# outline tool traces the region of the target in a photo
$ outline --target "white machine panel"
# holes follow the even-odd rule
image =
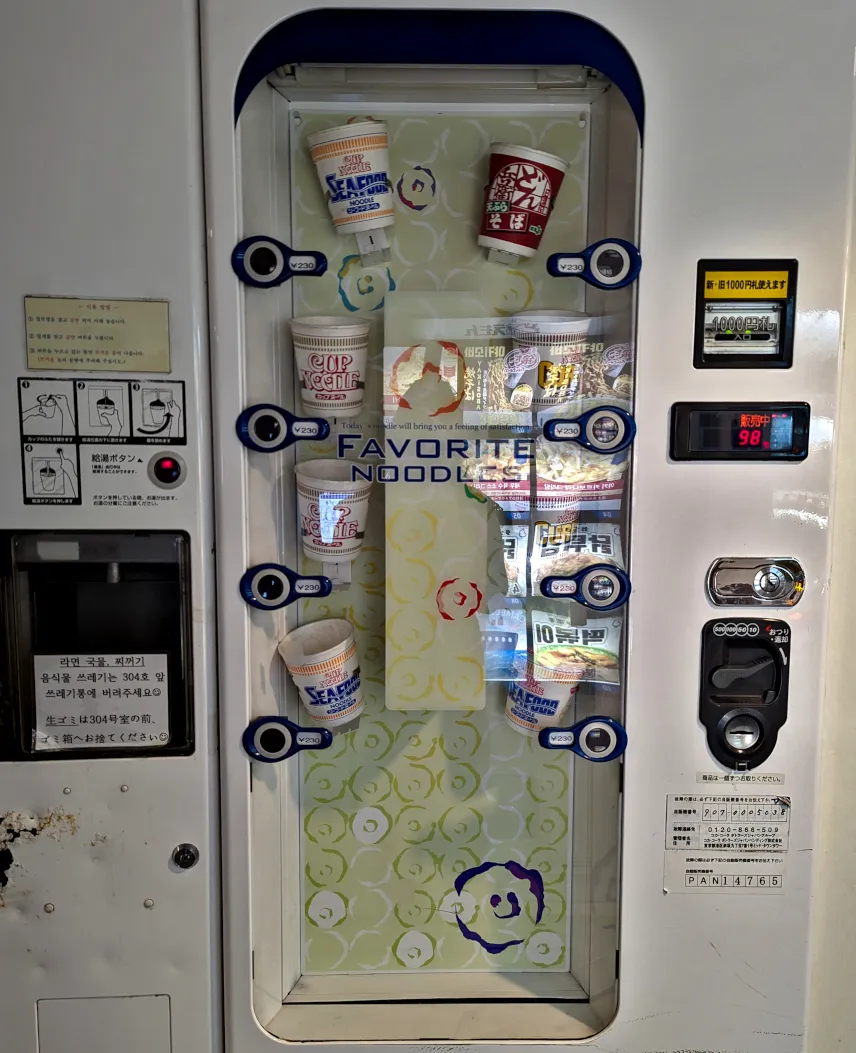
[[[0,233],[0,609],[0,1011],[3,1044],[16,1053],[111,1053],[120,1046],[160,1053],[273,1053],[287,1043],[352,1051],[384,1042],[404,1051],[575,1043],[605,1053],[805,1053],[806,1016],[832,505],[839,396],[845,274],[852,216],[854,6],[845,0],[677,5],[667,0],[565,0],[549,12],[475,0],[466,11],[345,1],[320,15],[289,0],[80,0],[71,8],[36,0],[5,13],[0,126],[5,158]],[[501,463],[502,486],[471,490],[457,509],[420,458],[437,441],[495,438],[458,362],[422,359],[419,380],[454,388],[454,406],[407,401],[414,348],[470,342],[471,359],[508,356],[506,424],[524,444],[536,410],[562,449],[633,442],[592,526],[526,518],[569,486],[560,454],[550,479]],[[586,417],[569,363],[511,358],[514,320],[526,309],[580,311],[623,331],[598,364],[613,418]],[[491,142],[500,138],[566,165],[564,196],[546,211],[534,258],[508,249],[517,214],[501,188],[492,196],[487,243],[476,242]],[[509,731],[505,709],[544,713],[538,678],[503,666],[493,678],[480,643],[523,660],[588,645],[591,630],[616,643],[596,689],[567,690],[550,742]],[[369,325],[366,377],[345,357],[299,365],[292,319],[317,315]],[[327,505],[292,468],[314,458],[361,462],[372,496]],[[392,165],[383,182],[366,178],[375,135],[332,173],[329,129],[352,119],[387,124]],[[321,617],[352,625],[317,645],[318,663],[298,663],[282,635]],[[396,225],[336,235],[331,219],[359,222],[379,186],[389,192]],[[544,573],[569,547],[610,557],[594,579]],[[799,442],[776,451],[763,407],[807,417]],[[672,407],[714,404],[718,418],[675,440]],[[490,550],[505,574],[500,604],[489,607],[476,564]],[[391,654],[424,644],[427,661],[393,681]],[[591,627],[577,601],[607,605],[621,592],[620,612]],[[365,402],[350,418],[309,411],[358,393]],[[574,401],[574,415],[537,404],[539,383]],[[395,501],[420,506],[421,526],[395,530]],[[528,610],[536,587],[573,625]],[[478,666],[478,675],[447,677],[454,647]],[[364,703],[359,725],[324,726],[312,703],[346,719]],[[544,183],[524,187],[530,213],[543,208]],[[606,32],[597,56],[583,52],[593,22]],[[492,63],[498,24],[515,51]],[[444,544],[465,568],[438,576]],[[254,259],[240,246],[256,235],[269,253]],[[426,579],[424,610],[405,611]],[[590,741],[569,724],[596,720]],[[597,764],[604,743],[622,757]]]

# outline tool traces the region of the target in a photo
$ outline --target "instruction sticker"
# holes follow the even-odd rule
[[[28,369],[37,370],[57,369],[95,372],[170,373],[169,303],[163,300],[104,299],[29,296],[24,298]]]
[[[131,383],[133,431],[133,442],[155,444],[186,442],[184,420],[184,381],[146,381]]]
[[[22,446],[22,460],[24,504],[72,505],[81,503],[79,451],[76,445],[57,445],[45,443],[27,443]]]
[[[81,459],[85,477],[99,484],[96,505],[119,504],[152,507],[175,496],[153,491],[145,476],[146,455],[120,448],[124,446],[186,445],[185,382],[155,378],[151,380],[34,378],[30,376],[18,378],[24,504],[81,504]],[[100,490],[108,475],[112,483],[135,484],[118,488],[123,501],[112,501],[117,489]],[[111,446],[115,449],[95,452],[90,448]]]
[[[75,382],[78,417],[78,433],[81,443],[127,443],[131,436],[131,424],[129,382],[119,381],[88,380]]]
[[[785,886],[785,870],[784,857],[760,854],[746,857],[730,855],[725,859],[721,855],[687,852],[665,852],[663,890],[668,893],[753,893],[782,894]]]
[[[680,850],[773,851],[784,851],[788,849],[791,805],[788,797],[775,796],[667,795],[666,850]]]
[[[123,654],[95,655],[34,655],[35,709],[34,749],[38,751],[117,748],[129,749],[165,746],[169,741],[168,655],[164,654]]]
[[[784,784],[786,776],[782,773],[738,771],[733,772],[696,772],[696,782],[701,784],[722,783],[741,785],[768,786]]]

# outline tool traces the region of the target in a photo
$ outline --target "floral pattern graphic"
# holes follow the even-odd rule
[[[347,255],[343,260],[337,274],[339,296],[346,309],[350,312],[366,311],[373,312],[382,309],[386,295],[396,289],[396,284],[388,267],[377,267],[363,268],[359,255]]]
[[[420,212],[433,202],[437,189],[436,180],[430,168],[417,165],[403,173],[397,182],[396,189],[399,199],[407,208]]]
[[[475,582],[463,582],[459,577],[442,582],[436,595],[437,606],[443,620],[455,620],[472,617],[478,610],[482,601],[482,593]]]

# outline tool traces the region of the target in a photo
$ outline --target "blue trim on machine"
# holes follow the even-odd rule
[[[393,57],[396,62],[420,66],[442,64],[520,66],[590,65],[611,80],[622,91],[634,113],[641,135],[644,121],[644,96],[638,71],[626,49],[609,31],[591,20],[567,11],[520,11],[429,9],[320,8],[303,12],[274,25],[252,48],[237,79],[234,107],[235,122],[253,89],[277,68],[294,63],[385,64]]]

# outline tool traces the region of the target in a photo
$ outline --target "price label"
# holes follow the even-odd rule
[[[289,259],[288,263],[289,269],[293,272],[312,272],[316,270],[317,262],[313,256],[308,256],[292,255]]]

